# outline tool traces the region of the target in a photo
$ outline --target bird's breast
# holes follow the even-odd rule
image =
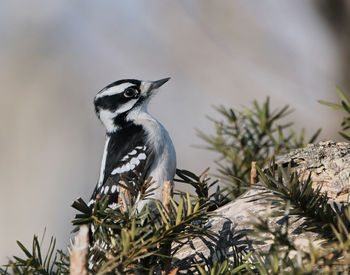
[[[164,127],[157,121],[151,121],[143,124],[146,134],[146,140],[150,147],[153,148],[154,157],[154,161],[149,171],[148,176],[152,176],[153,182],[155,180],[154,187],[159,187],[155,192],[154,198],[161,199],[161,187],[165,181],[172,181],[175,175],[176,167],[176,155],[173,143],[168,133]]]

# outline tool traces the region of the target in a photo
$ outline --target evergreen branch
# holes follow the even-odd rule
[[[258,167],[257,168],[262,185],[273,193],[260,195],[275,207],[279,207],[284,206],[289,203],[291,204],[290,210],[290,215],[304,216],[305,220],[302,225],[305,231],[315,229],[315,224],[317,224],[317,230],[321,226],[323,235],[328,237],[331,233],[331,229],[330,224],[336,224],[337,214],[328,203],[329,199],[326,194],[321,194],[321,187],[319,187],[315,190],[312,188],[311,173],[306,180],[302,181],[299,179],[299,175],[295,172],[291,172],[291,166],[290,162],[287,169],[283,169],[281,165],[277,165],[272,161],[268,168],[263,171]]]
[[[36,235],[33,238],[31,251],[24,246],[19,240],[17,243],[20,248],[25,255],[25,257],[23,258],[15,256],[5,265],[6,269],[0,269],[0,274],[4,275],[11,274],[31,274],[54,275],[69,274],[69,257],[64,253],[60,250],[56,250],[56,238],[51,237],[49,245],[44,257],[41,250],[42,242],[40,244]],[[8,273],[10,269],[12,273]]]
[[[171,243],[180,243],[202,235],[215,236],[213,232],[203,226],[211,215],[208,211],[212,199],[208,194],[209,188],[215,185],[216,181],[209,183],[210,179],[206,176],[207,170],[198,176],[186,170],[179,170],[180,181],[194,187],[197,192],[196,196],[191,195],[187,192],[178,192],[179,198],[178,202],[170,198],[169,202],[166,207],[159,201],[153,199],[152,206],[147,205],[142,210],[138,211],[138,204],[149,190],[145,189],[144,196],[130,191],[130,202],[121,212],[121,208],[111,209],[108,205],[108,196],[98,199],[92,209],[86,208],[86,204],[81,198],[74,202],[73,207],[79,211],[73,222],[74,225],[88,224],[93,229],[92,236],[96,245],[91,250],[89,256],[98,255],[98,257],[93,257],[93,267],[92,272],[103,274],[113,271],[122,274],[129,272],[146,272],[159,269],[159,265],[169,260],[178,248],[171,249]],[[129,182],[125,180],[124,185],[129,186]],[[147,188],[152,188],[151,183]]]
[[[252,108],[243,107],[237,110],[227,109],[222,106],[215,108],[222,115],[224,120],[220,121],[210,118],[214,124],[216,131],[216,135],[208,135],[201,131],[197,130],[197,135],[209,145],[204,148],[220,153],[217,162],[219,169],[218,171],[226,182],[227,186],[227,191],[231,198],[235,198],[244,192],[250,185],[250,166],[253,161],[262,167],[269,163],[272,157],[278,154],[285,153],[291,149],[303,147],[308,143],[314,142],[320,134],[320,129],[316,131],[307,142],[304,128],[298,136],[291,128],[292,123],[281,123],[293,112],[288,105],[276,110],[272,111],[271,110],[269,97],[261,104],[254,100]]]
[[[318,102],[335,110],[339,110],[343,111],[348,115],[347,117],[343,117],[343,120],[341,124],[342,129],[339,133],[345,140],[350,141],[349,124],[350,126],[350,105],[349,101],[342,91],[339,87],[336,87],[336,90],[340,99],[340,104],[331,103],[326,101],[320,100]]]
[[[349,272],[347,262],[350,257],[350,207],[333,210],[329,204],[327,194],[320,194],[320,187],[313,191],[310,176],[304,181],[300,181],[298,173],[291,173],[290,164],[286,170],[272,162],[270,166],[264,171],[258,168],[260,179],[264,187],[270,190],[270,194],[263,193],[259,196],[264,199],[273,206],[275,210],[278,205],[278,209],[273,211],[268,218],[255,217],[255,222],[252,223],[254,228],[251,234],[255,235],[255,242],[271,243],[269,249],[264,252],[255,252],[254,256],[259,260],[255,265],[260,274],[283,274],[292,272],[294,274],[319,274],[323,272],[328,272],[332,274],[336,272]],[[319,233],[328,238],[328,242],[323,242],[323,246],[316,247],[310,242],[308,251],[301,250],[292,243],[289,236],[290,228],[290,223],[297,220],[289,218],[293,217],[298,217],[302,216],[306,219],[302,225],[305,231],[315,230]],[[277,223],[272,228],[268,221],[269,217],[280,217]],[[310,226],[317,223],[318,227]],[[284,211],[278,210],[284,207]]]

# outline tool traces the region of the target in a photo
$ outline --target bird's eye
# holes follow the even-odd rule
[[[127,88],[124,92],[124,96],[128,98],[132,97],[136,97],[138,95],[138,91],[134,88],[132,87]]]

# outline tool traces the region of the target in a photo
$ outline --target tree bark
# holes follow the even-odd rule
[[[213,240],[205,237],[193,239],[190,244],[184,246],[178,250],[173,261],[173,265],[182,269],[201,258],[205,258],[214,261],[225,255],[232,255],[234,250],[246,250],[259,249],[265,251],[269,248],[269,244],[263,244],[256,246],[253,242],[253,237],[241,232],[252,230],[251,223],[254,219],[253,215],[267,218],[271,212],[268,202],[262,199],[258,199],[257,195],[262,192],[269,192],[260,184],[252,180],[253,185],[251,189],[233,201],[220,208],[215,211],[216,216],[210,218],[206,225],[211,230],[218,234],[218,239]],[[343,204],[348,202],[350,190],[350,145],[347,143],[337,143],[330,141],[325,142],[321,142],[315,145],[311,144],[304,148],[294,150],[288,154],[280,156],[276,158],[276,163],[286,167],[291,162],[292,170],[297,172],[302,180],[311,174],[313,188],[321,186],[321,192],[326,192],[330,198],[329,203],[334,203]],[[304,220],[302,218],[292,224],[290,230],[290,237],[295,246],[301,249],[308,249],[309,240],[315,245],[322,240],[321,232],[313,231],[301,232],[298,228]],[[276,225],[277,218],[270,218],[269,222]]]

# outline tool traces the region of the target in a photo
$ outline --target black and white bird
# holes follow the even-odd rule
[[[98,117],[106,129],[106,140],[102,160],[99,179],[88,206],[93,206],[98,195],[102,197],[106,195],[110,196],[109,206],[113,208],[117,207],[119,184],[123,177],[132,178],[136,176],[135,172],[142,176],[144,180],[151,176],[154,183],[153,187],[159,187],[154,192],[152,198],[161,199],[161,186],[166,181],[172,181],[175,174],[176,166],[176,153],[172,142],[166,129],[154,118],[148,113],[147,108],[150,99],[163,84],[167,82],[170,78],[167,78],[156,81],[144,81],[132,79],[119,80],[110,84],[104,88],[95,96],[94,100],[95,110]],[[147,202],[142,202],[138,207],[140,209]]]

